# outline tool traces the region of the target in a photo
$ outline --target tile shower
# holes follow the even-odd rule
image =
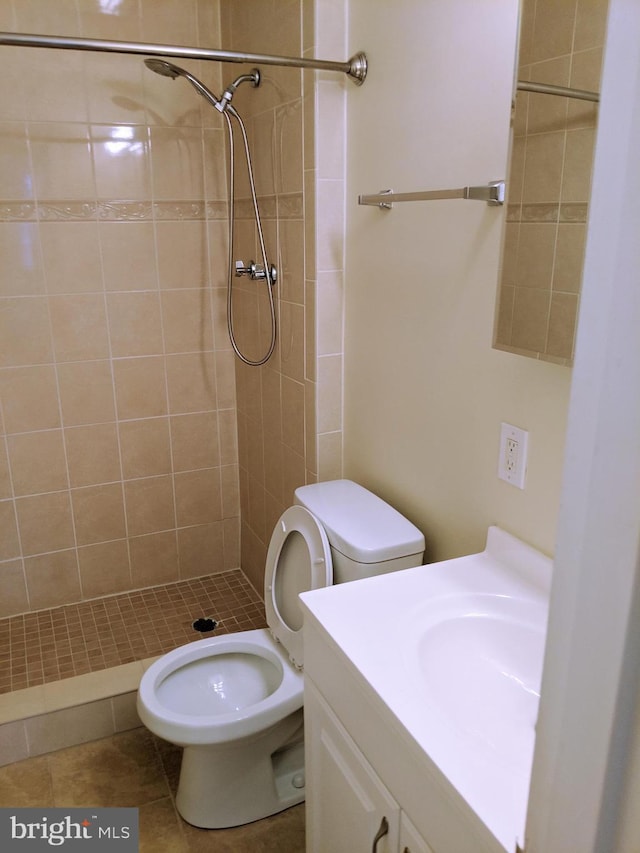
[[[344,164],[335,129],[343,117],[343,81],[314,79],[291,69],[273,69],[255,101],[243,93],[237,104],[248,121],[268,242],[278,248],[280,345],[270,365],[252,372],[235,366],[225,330],[226,240],[226,182],[223,128],[205,104],[175,83],[152,76],[137,57],[6,48],[12,51],[0,106],[0,248],[4,266],[0,294],[0,619],[231,570],[240,566],[259,591],[266,546],[273,523],[298,484],[341,474],[342,252]],[[100,8],[90,0],[70,0],[53,8],[44,0],[25,3],[0,0],[0,27],[4,30],[259,49],[270,27],[274,52],[297,54],[314,49],[342,54],[345,45],[312,4],[283,0],[284,14],[268,22],[253,3],[199,0],[130,0]],[[261,335],[259,295],[245,287],[238,289],[241,335]],[[255,236],[239,205],[238,256],[253,256]],[[215,92],[230,67],[194,63],[194,69]],[[331,115],[327,133],[314,138],[314,121]],[[327,214],[322,227],[315,226],[317,209]]]

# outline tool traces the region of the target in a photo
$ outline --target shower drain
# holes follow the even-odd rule
[[[202,617],[193,622],[192,626],[194,630],[202,633],[207,632],[213,631],[217,627],[218,623],[217,621],[209,617]]]

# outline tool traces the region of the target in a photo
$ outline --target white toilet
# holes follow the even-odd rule
[[[241,825],[281,811],[304,800],[303,681],[302,613],[298,601],[299,592],[422,564],[425,540],[419,530],[389,505],[351,480],[337,480],[301,487],[295,491],[295,503],[278,520],[268,548],[264,594],[268,628],[207,638],[179,647],[153,663],[141,679],[137,704],[140,719],[151,732],[166,740],[184,747],[176,805],[184,819],[197,827],[218,828]]]

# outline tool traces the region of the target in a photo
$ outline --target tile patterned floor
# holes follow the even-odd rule
[[[214,632],[220,634],[262,627],[266,624],[263,603],[240,569],[224,573],[8,618],[0,620],[0,693],[6,693],[163,654],[179,645],[212,635],[196,631],[192,625],[198,618],[211,617],[219,623]]]
[[[242,827],[220,830],[201,830],[187,824],[177,813],[174,800],[180,761],[179,748],[159,740],[142,728],[100,740],[19,762],[0,768],[0,807],[135,807],[139,809],[140,853],[305,853],[304,803],[277,815]]]

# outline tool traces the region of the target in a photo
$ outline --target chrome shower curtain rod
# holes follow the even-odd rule
[[[517,83],[517,89],[519,90],[542,94],[547,94],[589,101],[597,103],[600,101],[599,93],[585,90],[549,84],[518,80]]]
[[[367,59],[365,53],[359,52],[345,62],[323,60],[211,49],[142,43],[27,34],[0,32],[0,45],[135,54],[228,62],[284,66],[343,72],[359,86],[364,82],[367,72]]]

